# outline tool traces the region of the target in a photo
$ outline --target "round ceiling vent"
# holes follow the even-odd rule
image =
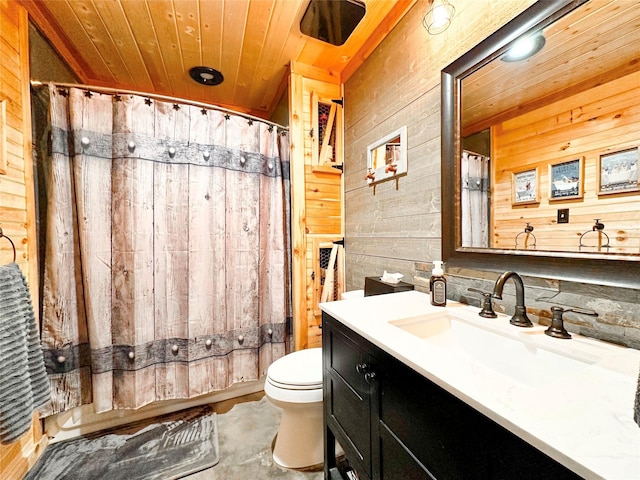
[[[189,73],[192,79],[201,84],[209,86],[213,86],[218,85],[223,82],[224,78],[221,72],[212,68],[203,66],[197,66],[190,69]]]

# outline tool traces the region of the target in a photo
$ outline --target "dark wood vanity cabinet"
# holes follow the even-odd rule
[[[359,479],[409,480],[414,479],[537,479],[574,479],[581,478],[563,466],[343,325],[323,312],[324,411],[325,425],[325,478],[342,478],[337,467],[334,445],[336,439],[344,450],[346,463],[357,473]]]

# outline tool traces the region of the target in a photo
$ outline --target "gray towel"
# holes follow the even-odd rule
[[[0,266],[0,357],[2,361],[0,368],[0,443],[9,443],[18,439],[28,431],[31,425],[33,412],[50,400],[50,388],[46,373],[39,336],[30,295],[26,281],[17,263]]]
[[[640,426],[640,372],[637,385],[634,406],[634,419],[636,423]]]

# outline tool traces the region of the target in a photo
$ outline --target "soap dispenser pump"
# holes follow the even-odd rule
[[[430,288],[431,304],[435,306],[446,306],[446,279],[444,276],[444,271],[442,266],[443,262],[441,261],[434,261],[434,266],[430,280]]]

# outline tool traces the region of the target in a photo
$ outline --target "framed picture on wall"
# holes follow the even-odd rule
[[[518,205],[539,203],[539,184],[538,167],[516,172],[512,172],[512,205]]]
[[[578,199],[583,197],[584,169],[583,156],[577,159],[549,164],[549,200],[552,201]]]
[[[640,191],[638,183],[638,147],[632,148],[610,153],[600,155],[598,173],[599,171],[599,179],[598,183],[599,187],[598,195],[602,195],[619,193]]]

